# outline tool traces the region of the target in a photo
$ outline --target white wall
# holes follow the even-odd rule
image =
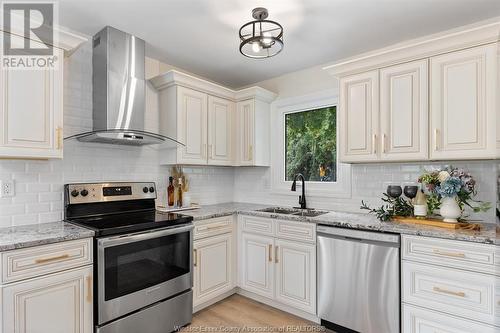
[[[157,153],[152,147],[136,147],[83,143],[76,141],[64,141],[64,160],[35,161],[31,160],[0,160],[0,179],[5,180],[14,179],[16,194],[13,198],[0,198],[0,227],[7,226],[58,221],[62,219],[63,203],[63,184],[75,182],[124,181],[155,181],[159,189],[160,199],[164,200],[169,171],[168,167],[160,166]],[[65,60],[64,109],[64,137],[92,129],[92,51],[90,43],[86,43],[69,58]],[[183,169],[190,179],[192,201],[207,204],[233,201],[233,192],[234,174],[232,168],[209,168],[191,167]],[[157,97],[152,87],[147,87],[147,98],[146,128],[154,130],[158,125]],[[147,71],[149,75],[159,74],[160,64],[153,61],[147,61]]]
[[[372,205],[381,205],[380,197],[389,183],[397,183],[403,185],[407,183],[415,183],[421,173],[427,170],[449,164],[459,167],[463,167],[470,170],[478,182],[478,194],[477,199],[491,202],[493,206],[496,201],[496,185],[493,180],[497,178],[497,164],[493,161],[459,161],[461,162],[435,163],[385,163],[352,165],[351,187],[352,191],[350,198],[328,198],[316,196],[310,191],[306,194],[309,207],[359,212],[360,203],[362,199]],[[334,89],[332,94],[336,94],[335,90],[338,90],[338,81],[321,70],[322,65],[287,74],[273,79],[260,82],[256,84],[280,94],[278,98],[272,105],[280,104],[280,100],[293,98]],[[272,190],[272,173],[270,168],[236,168],[235,173],[235,184],[234,195],[235,201],[242,201],[259,203],[263,202],[280,205],[298,205],[298,193],[291,192],[287,195],[279,194]],[[493,208],[488,213],[472,215],[476,217],[489,221],[495,221]],[[272,143],[270,147],[276,147]],[[278,112],[276,109],[271,112]]]

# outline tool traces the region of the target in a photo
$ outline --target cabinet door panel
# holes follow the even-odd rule
[[[276,299],[283,303],[308,312],[314,314],[316,311],[316,269],[315,265],[316,261],[316,247],[313,245],[302,244],[278,239],[275,243],[276,280]]]
[[[419,160],[428,158],[428,101],[427,97],[428,83],[428,71],[427,60],[423,60],[390,67],[380,70],[380,102],[381,142],[382,146],[381,157],[385,160]]]
[[[37,70],[6,69],[0,72],[0,97],[2,101],[0,113],[0,157],[54,158],[62,157],[62,134],[63,112],[62,107],[63,83],[62,52],[58,52],[58,56],[61,60],[56,63],[60,65],[57,69]]]
[[[351,162],[374,161],[378,159],[378,144],[377,140],[378,132],[378,114],[379,110],[378,103],[378,70],[346,77],[340,80],[340,104],[339,108],[340,114],[339,133],[340,147],[340,158],[342,162]]]
[[[273,238],[243,233],[241,248],[242,250],[240,262],[242,266],[241,288],[269,298],[274,298],[273,291],[274,277],[273,248],[274,242]]]
[[[496,119],[495,115],[496,95],[496,79],[497,62],[496,58],[497,46],[493,44],[447,54],[431,58],[431,122],[433,145],[431,152],[431,159],[493,158],[496,152]]]
[[[194,306],[198,305],[226,292],[233,288],[232,277],[232,233],[222,235],[194,242],[194,246],[197,258],[195,260],[196,264],[195,271],[195,291]]]
[[[232,131],[233,125],[232,121],[233,117],[234,103],[230,101],[215,97],[209,95],[208,102],[209,106],[208,111],[208,163],[218,165],[232,165]]]
[[[93,306],[92,293],[92,267],[88,266],[77,270],[69,271],[10,285],[3,288],[3,333],[91,333],[93,329],[92,310]]]
[[[181,105],[178,105],[179,119],[178,129],[180,141],[186,146],[179,148],[180,155],[178,159],[178,163],[195,164],[207,164],[207,158],[207,95],[197,91],[180,87],[178,89],[178,101]]]
[[[240,102],[237,104],[239,123],[239,135],[238,133],[239,142],[238,161],[240,165],[253,165],[254,159],[254,134],[255,130],[254,126],[255,114],[255,107],[254,100],[249,100],[247,101]]]

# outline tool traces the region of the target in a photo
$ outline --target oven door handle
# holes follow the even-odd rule
[[[106,248],[145,240],[157,238],[165,236],[177,234],[190,231],[195,227],[191,224],[189,225],[180,227],[176,227],[165,229],[156,229],[150,230],[146,232],[136,233],[111,237],[98,239],[98,248]]]

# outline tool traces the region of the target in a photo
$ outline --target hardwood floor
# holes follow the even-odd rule
[[[239,295],[234,295],[222,301],[200,311],[193,316],[193,320],[191,325],[181,330],[184,332],[255,332],[261,333],[270,332],[291,332],[295,333],[302,332],[325,332],[322,327],[314,323],[260,303]]]

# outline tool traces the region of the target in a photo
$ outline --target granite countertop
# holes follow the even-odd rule
[[[0,251],[4,251],[54,243],[85,238],[92,237],[94,236],[94,231],[65,222],[52,222],[50,223],[46,223],[20,226],[0,228]]]
[[[257,216],[280,219],[300,221],[306,223],[311,223],[328,225],[339,227],[373,231],[423,236],[472,242],[490,244],[500,245],[500,229],[497,230],[495,223],[480,223],[482,227],[480,231],[460,230],[456,230],[420,225],[389,222],[382,222],[371,215],[360,213],[356,213],[330,212],[326,214],[315,217],[307,217],[261,212],[256,210],[272,206],[272,205],[241,203],[223,203],[225,204],[208,205],[196,210],[182,212],[183,214],[193,216],[195,222],[201,220],[230,215],[237,213],[239,214]]]

